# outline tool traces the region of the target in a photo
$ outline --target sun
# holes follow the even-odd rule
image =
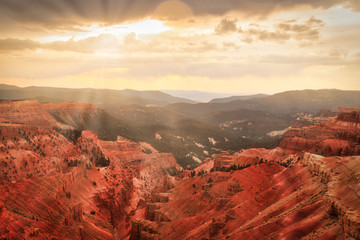
[[[128,31],[129,32],[133,32],[137,34],[138,35],[147,35],[163,33],[164,32],[170,30],[170,27],[164,25],[164,22],[159,20],[158,20],[149,19],[145,20],[133,23],[127,25],[123,25],[123,27],[126,27]]]

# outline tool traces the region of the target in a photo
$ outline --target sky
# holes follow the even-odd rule
[[[191,90],[224,93],[235,95],[261,93],[274,93],[289,90],[334,88],[348,90],[360,90],[360,0],[236,0],[60,0],[0,0],[0,83],[21,86],[38,86],[151,90]]]

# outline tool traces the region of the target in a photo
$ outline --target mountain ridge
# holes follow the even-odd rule
[[[233,96],[222,98],[217,98],[213,99],[208,103],[224,103],[239,100],[244,100],[254,98],[256,98],[269,96],[271,95],[265,94],[254,94],[252,95],[243,95]]]
[[[11,85],[1,84],[0,87],[0,95],[2,100],[10,100],[31,99],[39,97],[51,98],[48,100],[54,99],[54,98],[63,100],[64,102],[77,101],[90,102],[100,107],[117,105],[125,105],[132,104],[149,105],[164,106],[170,103],[183,102],[190,103],[194,103],[196,102],[188,99],[171,96],[171,95],[157,90],[143,91],[127,89],[122,90],[106,89],[82,88],[67,88],[45,87],[30,86],[28,87],[19,87]]]
[[[191,104],[181,103],[169,104],[166,108],[176,112],[178,112],[191,117],[196,117],[213,112],[222,111],[231,111],[241,109],[241,108],[266,111],[274,113],[285,113],[308,112],[317,112],[323,109],[335,109],[341,106],[356,107],[360,107],[360,90],[347,90],[323,89],[321,90],[296,90],[283,92],[268,96],[243,100],[237,100],[225,103],[203,103]]]

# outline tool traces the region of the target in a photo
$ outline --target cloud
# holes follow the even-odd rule
[[[247,43],[251,43],[255,41],[269,41],[281,43],[288,40],[293,39],[300,41],[317,41],[320,37],[320,30],[324,25],[322,20],[312,17],[303,23],[298,23],[294,20],[290,20],[281,22],[276,24],[270,29],[265,29],[270,27],[261,26],[258,24],[249,24],[249,27],[246,29],[238,28],[235,20],[222,19],[220,23],[215,27],[215,33],[219,35],[229,34],[234,33],[238,33],[241,35],[242,41]]]
[[[356,0],[350,0],[346,2],[345,5],[345,6],[350,8],[356,11],[360,11],[360,1]]]
[[[312,8],[321,8],[325,9],[337,5],[343,5],[350,8],[354,10],[359,10],[359,5],[360,5],[358,0],[291,0],[293,1],[285,0],[256,0],[258,1],[240,0],[235,1],[233,0],[207,0],[205,4],[203,1],[189,0],[183,0],[186,4],[192,8],[193,12],[197,15],[203,15],[207,14],[222,15],[230,11],[239,11],[244,13],[249,16],[254,15],[263,16],[278,10],[290,9],[302,6],[308,6]]]
[[[96,23],[108,25],[116,24],[128,21],[133,21],[150,17],[160,17],[171,18],[168,20],[177,20],[191,16],[216,15],[221,16],[231,11],[236,11],[241,12],[248,16],[265,16],[277,10],[292,9],[301,6],[309,6],[313,8],[329,8],[336,5],[341,5],[351,8],[356,11],[360,11],[360,5],[358,0],[261,0],[256,1],[242,0],[209,0],[205,1],[197,0],[170,0],[166,1],[162,0],[64,0],[60,1],[56,0],[0,0],[0,28],[10,28],[14,25],[28,24],[29,25],[38,25],[48,29],[63,28],[66,26],[82,26]]]
[[[55,41],[47,43],[43,43],[35,41],[28,39],[13,39],[15,38],[0,39],[0,51],[5,52],[15,52],[25,50],[32,50],[43,49],[62,52],[63,51],[75,52],[82,53],[93,53],[97,51],[102,51],[118,49],[121,47],[121,42],[118,38],[113,35],[109,34],[100,34],[100,35],[79,40],[75,40],[72,38],[66,41]]]
[[[238,29],[236,25],[236,20],[234,20],[222,19],[220,23],[216,26],[215,30],[214,30],[216,34],[220,35],[225,34],[232,33],[238,31]]]
[[[116,36],[109,34],[100,34],[100,35],[79,40],[74,40],[73,38],[67,41],[58,41],[42,44],[42,48],[51,50],[56,51],[68,51],[84,53],[92,53],[98,51],[107,51],[117,49],[120,47],[120,40]]]
[[[159,57],[162,56],[169,56],[169,53],[176,53],[181,55],[195,53],[204,53],[218,50],[218,44],[210,39],[205,41],[205,36],[196,34],[189,36],[169,36],[165,34],[155,37],[147,41],[140,39],[138,39],[136,33],[132,32],[123,38],[116,37],[115,35],[109,34],[101,34],[97,36],[76,40],[73,37],[66,41],[56,41],[44,43],[27,39],[16,39],[14,38],[0,39],[0,53],[6,53],[20,52],[25,50],[32,51],[40,49],[61,52],[69,52],[91,54],[96,53],[108,53],[115,54],[119,53],[132,55],[135,54],[153,54]]]
[[[40,47],[41,45],[40,43],[32,40],[26,39],[20,39],[9,38],[5,39],[0,39],[0,51],[4,52],[25,50],[34,50]]]
[[[162,1],[160,0],[64,0],[60,1],[56,0],[30,0],[0,0],[0,19],[1,27],[6,27],[7,24],[12,24],[21,23],[39,25],[50,29],[68,26],[78,26],[89,25],[95,23],[102,23],[108,25],[126,21],[141,19],[152,14],[155,9]]]
[[[324,25],[323,21],[322,20],[312,17],[304,23],[302,24],[298,24],[290,22],[283,22],[276,25],[275,26],[276,30],[283,33],[287,33],[291,34],[292,37],[299,40],[310,40],[308,41],[320,39],[319,38],[319,28],[323,27]]]

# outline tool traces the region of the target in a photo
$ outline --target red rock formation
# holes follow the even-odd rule
[[[70,129],[73,127],[60,122],[75,123],[81,123],[81,119],[85,120],[83,113],[90,114],[95,114],[97,110],[91,105],[74,103],[52,104],[41,105],[35,101],[22,101],[18,102],[1,102],[0,107],[0,131],[1,135],[0,142],[0,181],[0,207],[0,237],[21,239],[23,235],[43,239],[49,238],[72,239],[124,239],[130,235],[132,218],[141,217],[145,210],[145,204],[140,204],[157,188],[167,191],[172,184],[172,178],[168,177],[166,171],[171,172],[182,170],[172,155],[160,153],[144,142],[139,144],[122,138],[118,142],[100,141],[94,133],[84,131],[75,142],[71,142],[52,128]],[[160,221],[166,221],[166,216],[157,211],[154,218]],[[156,198],[161,202],[166,201],[166,197],[160,195]],[[141,236],[152,234],[145,231]],[[125,160],[117,156],[126,156]]]
[[[346,156],[359,154],[360,146],[360,119],[359,121],[360,109],[346,108],[342,107],[337,110],[339,113],[337,117],[332,120],[301,128],[294,128],[288,131],[281,143],[281,147],[300,152],[306,151],[327,156],[337,155]]]
[[[79,128],[80,127],[86,126],[88,121],[97,114],[99,110],[93,105],[89,103],[67,102],[56,104],[51,103],[47,104],[42,104],[42,108],[44,109],[59,122],[65,123],[70,126]]]
[[[145,214],[145,219],[150,221],[154,221],[155,219],[155,214],[156,210],[160,209],[160,206],[158,204],[154,203],[149,203],[146,205]]]
[[[132,226],[130,236],[130,240],[158,240],[159,238],[158,229],[158,225],[154,222],[149,221],[145,220],[138,220],[132,222]]]
[[[348,156],[360,154],[360,131],[359,112],[345,112],[339,114],[337,118],[331,121],[319,123],[301,128],[293,128],[286,132],[283,140],[280,145],[282,148],[300,152],[310,152],[327,156],[339,155],[340,156]]]
[[[350,112],[344,112],[339,114],[337,118],[337,120],[341,121],[357,123],[360,123],[360,112],[358,111],[354,111]]]
[[[169,197],[168,194],[164,193],[153,193],[151,197],[151,202],[155,203],[156,202],[165,203],[169,201]]]
[[[215,219],[213,218],[211,223],[210,226],[209,232],[209,236],[212,237],[216,236],[219,232],[219,231],[225,227],[226,223],[221,219]]]
[[[216,170],[220,170],[222,168],[230,168],[233,164],[234,166],[235,162],[234,157],[229,154],[228,152],[224,151],[223,151],[215,158],[214,165],[214,169]]]
[[[224,152],[214,158],[214,171],[205,171],[204,165],[196,169],[194,174],[187,170],[178,177],[174,188],[168,194],[169,202],[158,203],[152,213],[160,212],[172,217],[169,222],[162,222],[158,230],[161,239],[280,239],[316,238],[323,239],[330,239],[359,238],[360,201],[359,197],[360,193],[358,189],[360,158],[356,157],[325,157],[308,153],[304,154],[306,150],[324,144],[330,144],[334,148],[342,147],[345,142],[349,148],[349,152],[343,155],[355,153],[359,142],[355,136],[359,136],[358,114],[346,113],[328,122],[289,131],[282,143],[282,147],[271,150],[261,149],[248,149],[232,155]],[[328,150],[327,154],[337,154]],[[156,222],[155,217],[149,219]]]
[[[335,157],[324,157],[307,153],[304,157],[303,163],[307,166],[312,174],[320,177],[322,182],[326,183],[328,187],[327,194],[325,198],[330,216],[337,219],[341,224],[345,232],[352,237],[356,239],[360,238],[360,201],[358,185],[360,181],[360,156],[352,157],[345,157],[341,158]]]
[[[55,126],[62,128],[66,128],[66,125],[60,123],[47,112],[43,105],[39,103],[35,100],[28,100],[24,101],[2,101],[0,104],[0,116],[14,123],[20,123],[38,127],[41,128],[51,128]]]
[[[83,123],[86,119],[84,112],[90,116],[98,111],[92,105],[71,103],[42,105],[34,101],[4,102],[0,104],[0,194],[0,237],[11,239],[186,239],[331,239],[360,238],[360,206],[359,193],[360,160],[359,156],[341,157],[333,155],[356,155],[359,150],[359,114],[344,109],[337,118],[310,126],[288,130],[279,149],[248,149],[234,154],[222,153],[192,171],[185,171],[174,178],[168,174],[182,171],[172,154],[159,153],[147,143],[136,143],[121,137],[116,141],[101,141],[91,132],[83,132],[73,143],[51,128],[73,129],[73,124]],[[325,155],[329,157],[306,153],[306,151]]]
[[[70,208],[70,215],[66,217],[65,218],[65,225],[70,226],[74,224],[74,220],[76,222],[82,222],[82,217],[83,213],[82,208],[82,204],[80,203],[76,205],[75,205]]]

